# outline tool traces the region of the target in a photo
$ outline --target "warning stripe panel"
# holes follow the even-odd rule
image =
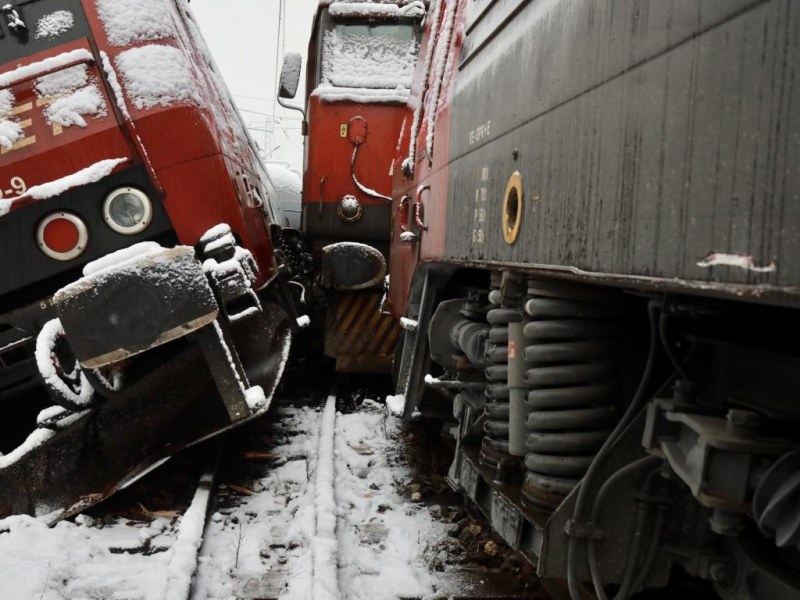
[[[344,355],[361,355],[368,363],[371,356],[383,362],[389,356],[393,355],[400,329],[397,321],[390,316],[381,314],[380,309],[382,294],[370,292],[342,294],[336,297],[329,308],[326,329],[326,355],[337,357]]]

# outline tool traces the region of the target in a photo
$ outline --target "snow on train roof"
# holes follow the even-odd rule
[[[139,41],[166,39],[174,35],[174,27],[167,4],[160,0],[96,0],[99,16],[105,27],[109,42],[116,46],[124,46]]]
[[[347,1],[339,1],[332,4],[329,9],[329,13],[333,16],[360,17],[423,17],[426,11],[425,4],[419,0],[414,0],[403,2],[396,1],[392,2],[358,1],[349,0]]]

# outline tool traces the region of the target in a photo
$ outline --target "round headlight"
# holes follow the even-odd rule
[[[107,196],[103,206],[104,219],[110,228],[123,235],[135,235],[146,229],[151,221],[153,213],[153,204],[146,194],[135,188],[126,187],[115,190]]]
[[[60,261],[67,261],[75,259],[85,251],[88,241],[88,230],[84,221],[74,214],[66,212],[55,212],[45,217],[39,224],[37,230],[37,243],[40,249],[50,258]]]
[[[359,201],[353,195],[345,195],[339,203],[337,210],[337,214],[342,221],[349,223],[353,223],[357,221],[361,218],[363,212],[363,208]]]

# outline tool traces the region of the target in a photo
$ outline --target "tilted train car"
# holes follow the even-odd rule
[[[185,446],[264,412],[285,360],[290,337],[289,301],[274,253],[273,238],[283,226],[274,191],[184,0],[19,0],[0,8],[0,319],[0,403],[4,415],[0,480],[0,512],[57,513],[62,516],[104,497],[155,462]],[[57,406],[31,417],[33,387],[44,385]]]
[[[406,105],[417,56],[421,21],[426,13],[426,2],[411,0],[392,2],[344,2],[321,0],[315,18],[307,57],[305,106],[306,130],[302,223],[302,232],[318,267],[321,296],[325,305],[324,354],[336,359],[336,369],[341,372],[389,372],[399,331],[394,319],[380,314],[391,222],[391,170],[396,143],[402,129],[410,126],[411,114]],[[282,77],[281,97],[294,98],[300,77],[300,55],[286,55]]]
[[[751,599],[800,597],[800,430],[798,324],[800,277],[800,9],[790,0],[619,1],[607,0],[436,0],[429,9],[410,104],[417,109],[395,159],[389,301],[396,317],[408,317],[398,384],[409,414],[415,410],[455,420],[456,453],[448,478],[486,514],[497,533],[533,561],[553,597],[626,597],[691,577],[704,597]]]

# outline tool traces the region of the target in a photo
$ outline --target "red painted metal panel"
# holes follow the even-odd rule
[[[309,99],[308,112],[309,132],[308,143],[308,155],[304,181],[304,203],[318,204],[321,196],[323,203],[338,203],[345,194],[355,195],[363,204],[380,204],[384,202],[360,191],[351,178],[351,166],[355,145],[351,139],[351,127],[355,128],[352,134],[364,139],[360,146],[355,166],[356,177],[365,186],[385,196],[390,196],[392,183],[390,172],[401,127],[408,110],[405,106],[388,104],[361,104],[350,102],[324,102],[313,96]]]
[[[429,122],[429,115],[423,109],[419,116],[419,132],[415,140],[410,140],[410,127],[400,142],[394,159],[393,176],[392,236],[389,267],[390,279],[388,307],[397,318],[405,314],[414,272],[421,262],[440,260],[444,254],[447,206],[448,201],[458,202],[466,199],[449,198],[448,172],[451,102],[458,63],[461,55],[466,3],[458,3],[451,37],[444,39],[443,34],[447,29],[447,6],[456,0],[443,1],[438,19],[428,18],[425,26],[409,104],[425,107],[427,95],[434,86],[441,84],[440,101],[435,108],[432,154],[429,156],[427,145]],[[434,37],[439,44],[446,44],[447,68],[437,72],[434,66],[424,64],[428,49]],[[402,222],[406,211],[410,211],[410,230],[418,237],[411,242],[403,234]],[[414,172],[410,179],[403,174],[401,166],[408,157],[413,157]],[[419,211],[424,228],[414,222]],[[434,47],[433,63],[439,51]],[[471,209],[472,205],[465,203],[465,209]],[[415,148],[410,152],[411,143]]]

